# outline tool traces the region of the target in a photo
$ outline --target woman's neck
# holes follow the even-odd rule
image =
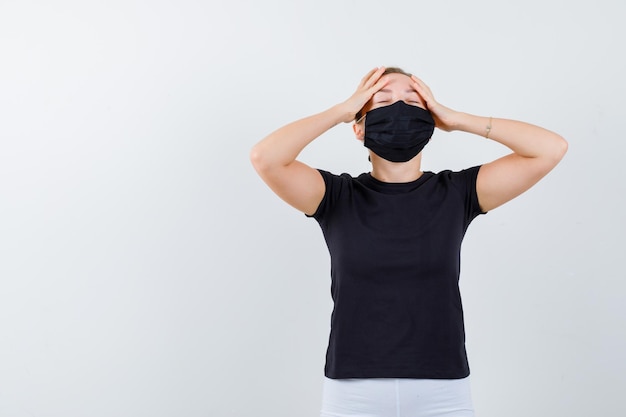
[[[387,161],[370,151],[370,158],[372,162],[372,170],[371,175],[376,179],[382,182],[395,183],[405,183],[417,180],[423,173],[421,170],[421,152],[419,154],[409,161],[400,163]]]

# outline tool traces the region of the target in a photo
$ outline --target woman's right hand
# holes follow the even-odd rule
[[[311,216],[317,209],[325,194],[325,183],[319,171],[296,159],[300,152],[313,140],[340,122],[352,122],[357,114],[368,102],[376,92],[383,88],[387,81],[387,77],[381,77],[386,68],[374,68],[361,81],[357,89],[349,99],[324,111],[288,124],[271,133],[253,147],[250,156],[252,164],[265,183],[281,198],[295,208]]]
[[[344,107],[346,116],[342,121],[348,123],[354,121],[357,113],[364,107],[374,94],[384,87],[386,80],[382,76],[386,68],[384,67],[371,69],[362,79],[359,85],[353,95],[341,104]]]

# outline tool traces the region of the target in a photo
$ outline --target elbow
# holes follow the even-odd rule
[[[258,143],[251,148],[249,155],[249,158],[252,165],[255,169],[255,170],[260,171],[264,165],[264,161],[265,159],[262,151]]]
[[[557,136],[555,145],[554,154],[554,159],[555,159],[557,163],[562,159],[567,152],[568,148],[568,143],[563,137],[559,136]]]
[[[272,165],[271,159],[267,149],[263,145],[262,143],[258,143],[252,147],[249,154],[249,158],[252,165],[257,172],[260,173],[264,172],[270,169]]]
[[[544,174],[550,171],[558,165],[568,150],[568,142],[562,137],[554,133],[554,137],[549,142],[538,157],[538,161],[540,160],[543,167]]]

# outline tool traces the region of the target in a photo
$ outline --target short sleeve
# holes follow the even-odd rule
[[[465,212],[465,221],[467,226],[476,217],[481,214],[487,214],[480,208],[476,188],[477,176],[481,166],[475,166],[473,167],[456,172],[450,172],[450,178],[455,188],[459,191],[464,202]]]
[[[328,217],[333,208],[340,199],[342,194],[344,193],[349,186],[350,177],[349,174],[336,175],[324,170],[318,169],[323,178],[325,185],[325,193],[316,211],[312,215],[304,214],[308,217],[311,217],[315,219],[319,222]]]

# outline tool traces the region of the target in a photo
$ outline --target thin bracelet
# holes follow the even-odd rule
[[[489,123],[487,127],[486,128],[486,133],[485,138],[489,138],[489,135],[492,128],[492,118],[490,115],[489,119]]]

